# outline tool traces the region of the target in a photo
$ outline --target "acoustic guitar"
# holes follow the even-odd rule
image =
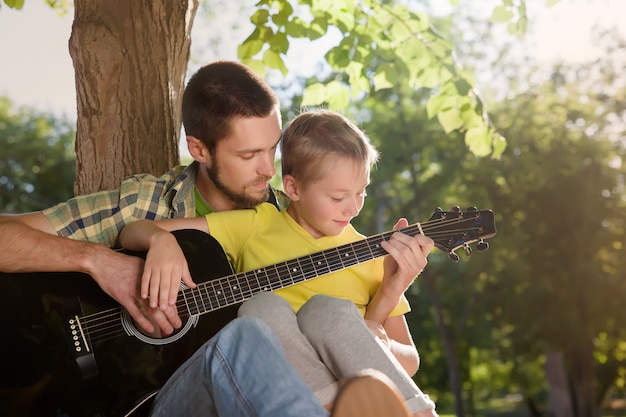
[[[168,338],[152,338],[139,331],[125,309],[103,292],[93,279],[86,274],[49,272],[39,273],[0,274],[0,319],[2,335],[0,345],[0,416],[135,416],[146,414],[152,399],[173,372],[205,342],[236,316],[237,306],[259,292],[277,290],[386,255],[380,243],[390,238],[393,230],[355,242],[243,273],[234,273],[220,244],[208,234],[193,230],[181,230],[174,233],[187,259],[192,277],[198,285],[195,289],[181,288],[176,305],[184,326]],[[472,208],[465,211],[455,210],[446,212],[438,208],[428,221],[411,225],[399,231],[414,236],[421,233],[433,239],[436,247],[449,255],[452,260],[459,260],[456,249],[463,248],[467,254],[471,253],[470,243],[478,242],[477,249],[484,250],[489,246],[484,240],[496,235],[493,211]]]

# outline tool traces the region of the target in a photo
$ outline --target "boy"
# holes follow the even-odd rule
[[[209,214],[205,218],[177,219],[156,222],[140,221],[127,225],[120,235],[122,246],[134,250],[148,250],[140,295],[150,299],[152,306],[175,303],[180,280],[193,287],[184,256],[174,237],[165,231],[188,228],[209,232],[219,240],[237,271],[246,271],[364,239],[349,223],[362,209],[372,166],[378,159],[378,153],[363,133],[347,119],[335,112],[317,111],[300,114],[284,129],[281,141],[284,192],[292,201],[282,213],[269,204],[262,204],[255,209]],[[323,404],[328,405],[337,392],[337,381],[368,367],[378,369],[391,378],[401,391],[411,412],[422,415],[434,415],[434,405],[409,378],[417,370],[419,358],[404,317],[410,308],[403,294],[426,264],[426,257],[433,246],[432,240],[422,235],[412,237],[396,232],[389,241],[383,241],[382,245],[389,255],[270,293],[260,294],[245,303],[239,315],[260,316],[278,333],[288,358]],[[341,317],[325,317],[323,312],[334,311],[338,302],[347,314]],[[396,227],[407,226],[406,220],[401,218]],[[349,349],[359,349],[359,355],[354,355]]]

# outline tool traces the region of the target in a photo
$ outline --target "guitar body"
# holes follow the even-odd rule
[[[10,274],[0,273],[0,323],[2,331],[0,346],[0,416],[124,416],[144,398],[149,397],[164,384],[172,373],[206,341],[236,316],[238,305],[229,306],[199,318],[195,327],[191,327],[174,342],[161,345],[150,344],[123,333],[117,337],[97,341],[87,340],[92,352],[78,358],[73,349],[73,341],[67,330],[67,318],[87,315],[96,312],[119,309],[119,304],[105,294],[89,275],[78,273],[36,273]],[[187,259],[194,282],[198,283],[231,274],[232,269],[219,243],[205,233],[189,230],[174,232]],[[149,401],[140,409],[144,414],[149,408]]]

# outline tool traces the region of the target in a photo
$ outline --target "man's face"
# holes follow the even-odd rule
[[[211,158],[211,163],[206,166],[208,175],[218,190],[235,203],[236,208],[252,208],[267,200],[268,194],[269,180],[277,173],[274,166],[275,154],[281,131],[280,113],[275,111],[266,118],[240,118],[232,121],[232,134],[218,143],[214,154]]]

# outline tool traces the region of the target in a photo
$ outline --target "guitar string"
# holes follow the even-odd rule
[[[261,291],[270,289],[274,290],[297,283],[292,275],[291,281],[282,286],[273,279],[281,275],[280,267],[283,272],[287,272],[285,264],[296,263],[298,259],[284,262],[259,269],[216,279],[206,282],[192,290],[186,290],[190,297],[183,296],[177,306],[189,308],[188,297],[195,305],[190,310],[202,312],[207,312],[206,303],[210,304],[209,310],[213,310],[237,303],[254,294],[250,287],[250,277],[255,279]],[[300,273],[298,277],[302,276],[304,281],[308,278],[307,274],[313,273],[313,277],[315,277],[360,263],[360,259],[363,254],[361,246],[365,246],[366,252],[371,252],[371,246],[372,238],[368,238],[367,242],[361,241],[298,258],[304,260],[310,258],[309,262],[317,257],[324,257],[325,262],[317,262],[323,266],[321,268],[305,269],[298,263],[298,270],[304,270],[304,274]],[[243,283],[249,285],[243,286],[237,284],[232,285],[233,278],[248,277]],[[352,253],[356,256],[350,258],[351,262],[345,263],[339,256],[348,253]],[[207,290],[208,286],[213,286],[212,292],[218,296],[213,298]],[[219,299],[226,297],[226,304],[219,303]],[[440,233],[429,233],[429,236],[439,237]],[[378,256],[384,255],[385,251],[380,248]],[[277,273],[267,273],[271,268],[275,269]],[[325,254],[332,254],[331,263]],[[203,289],[209,294],[208,298],[202,294]],[[259,277],[265,278],[262,286]],[[366,260],[374,259],[370,255]],[[216,291],[216,285],[220,286]],[[317,269],[322,269],[321,273]],[[224,286],[225,281],[228,285]],[[446,231],[444,235],[450,232]]]
[[[362,247],[349,251],[336,251],[324,257],[326,261],[319,266],[315,266],[315,257],[321,257],[319,254],[311,255],[309,261],[305,257],[299,258],[303,261],[292,261],[291,266],[296,269],[289,271],[283,264],[279,267],[274,266],[275,271],[270,270],[272,266],[210,281],[203,286],[192,291],[194,304],[190,309],[192,315],[225,307],[245,300],[258,292],[266,290],[275,290],[296,284],[300,282],[361,263],[360,259],[365,253],[367,260],[373,259],[369,245],[364,252]],[[250,278],[260,284],[256,292],[250,288]],[[374,257],[383,256],[386,252],[381,247],[375,249],[381,254]],[[237,280],[237,284],[233,284],[233,277],[249,278],[245,280]],[[287,279],[275,280],[281,276],[289,275]],[[343,256],[350,252],[350,258],[343,258]],[[208,286],[214,286],[212,291],[207,290]],[[207,293],[208,297],[202,294],[203,289]],[[229,286],[222,285],[225,281]],[[248,285],[241,285],[242,282]],[[207,304],[211,306],[207,309]]]
[[[274,268],[276,272],[271,274],[265,272],[263,283],[273,290],[290,286],[307,279],[307,274],[313,273],[313,277],[320,276],[364,262],[359,260],[361,256],[366,255],[366,260],[370,260],[387,253],[378,245],[385,237],[390,236],[397,231],[388,231],[362,240],[302,257],[301,259],[319,257],[323,257],[324,261],[322,269],[327,272],[318,273],[313,265],[313,270],[307,269],[302,269],[298,258],[255,270],[216,279],[199,284],[195,289],[187,289],[183,291],[176,304],[181,320],[186,319],[190,311],[188,298],[192,300],[197,310],[202,303],[202,312],[214,310],[238,303],[263,290],[253,291],[249,285],[243,290],[237,290],[233,293],[233,286],[224,287],[223,282],[232,281],[233,277],[243,277],[253,274],[259,289],[263,287],[257,272]],[[86,334],[94,341],[100,341],[126,334],[120,323],[121,306],[85,316],[81,320]],[[421,227],[424,234],[434,240],[439,238],[458,234],[477,229],[473,228],[458,229],[451,231],[446,227],[450,223],[465,223],[469,221],[474,222],[476,217],[470,218],[438,219],[421,223]],[[280,278],[279,267],[283,268],[283,272],[287,272],[284,265],[298,261],[300,273],[294,278],[289,272],[291,283],[285,285],[271,281],[275,278]],[[412,236],[420,234],[419,228],[416,224],[405,227],[399,231]],[[347,252],[355,254],[350,259],[350,263],[346,264],[340,255]],[[219,302],[220,296],[223,300],[226,295],[228,301],[224,304]],[[213,295],[206,289],[209,285],[213,286]],[[373,244],[378,255],[373,256],[372,249]],[[219,281],[221,290],[216,290],[216,281]],[[201,295],[204,288],[207,296]],[[447,229],[442,231],[436,231],[442,228]],[[211,304],[208,309],[205,304]]]
[[[352,266],[357,263],[362,263],[358,261],[360,252],[363,248],[358,247],[365,246],[367,250],[365,252],[371,252],[371,247],[370,242],[377,242],[376,236],[373,236],[365,240],[360,241],[337,248],[310,255],[309,257],[320,256],[324,256],[328,266],[324,269],[329,271],[324,273],[314,272],[313,277],[321,276],[327,273]],[[103,337],[117,336],[126,332],[121,328],[117,328],[119,320],[119,315],[121,308],[116,309],[112,309],[106,312],[102,312],[96,320],[100,322],[100,326],[98,329],[97,325],[89,325],[89,320],[83,320],[85,327],[89,329],[92,340],[98,339],[99,341]],[[221,308],[240,302],[256,293],[247,287],[248,289],[236,291],[239,295],[231,292],[227,295],[228,299],[227,303],[222,305],[218,302],[220,294],[214,290],[216,298],[210,295],[208,301],[212,305],[208,311],[205,305],[206,298],[200,294],[199,298],[195,295],[191,297],[198,308],[198,298],[204,307],[203,310],[204,312]],[[351,246],[351,250],[356,256],[357,261],[346,265],[340,257],[340,248],[346,249]],[[280,277],[280,275],[272,274],[265,274],[268,279],[267,283],[273,290],[290,286],[301,281],[295,281],[293,276],[290,276],[291,282],[286,285],[280,285],[276,286],[277,283],[272,283],[270,279]],[[181,318],[184,319],[188,316],[185,313],[189,310],[187,301],[184,300],[176,304]],[[443,236],[451,234],[449,230],[444,233],[433,233],[429,231],[428,236],[435,239],[441,235]],[[307,274],[314,271],[303,269],[304,273],[301,272],[296,278],[301,277],[305,280],[307,279]],[[410,235],[416,227],[410,226],[400,231]],[[254,275],[260,288],[261,286],[256,271],[248,271],[247,275]],[[394,231],[381,233],[378,237],[382,237],[385,235],[392,235]],[[324,253],[333,253],[330,263]],[[459,219],[452,219],[451,222],[459,223]],[[213,280],[202,284],[211,284],[214,286]],[[247,274],[245,273],[235,275],[235,278]],[[380,248],[382,251],[377,257],[382,255],[386,252]],[[472,230],[470,229],[461,229],[454,231],[458,233],[461,230]],[[445,221],[437,221],[439,226]],[[375,259],[368,255],[367,260]],[[224,277],[220,280],[227,278],[232,279],[233,275],[229,277]],[[112,327],[113,329],[111,332],[105,332]],[[425,222],[422,226],[423,230],[425,229]],[[232,292],[232,286],[227,289]],[[214,302],[219,306],[213,307]],[[103,335],[98,334],[103,332],[107,333]],[[221,291],[225,291],[223,285]],[[181,305],[184,309],[180,310]],[[435,230],[438,226],[432,228]],[[113,319],[107,321],[107,318]],[[280,272],[276,268],[277,273]],[[222,299],[225,295],[221,295]],[[353,260],[356,258],[350,258]],[[196,291],[197,289],[191,291]]]
[[[324,256],[325,261],[324,265],[329,265],[323,269],[328,271],[320,273],[314,266],[314,270],[308,270],[299,265],[300,272],[295,278],[290,274],[291,281],[284,285],[272,281],[273,278],[280,277],[280,274],[265,274],[268,279],[267,284],[273,289],[283,288],[299,282],[298,277],[302,277],[302,280],[306,280],[309,273],[313,272],[313,277],[320,276],[330,272],[349,267],[357,263],[362,263],[358,260],[363,248],[358,247],[365,246],[367,250],[365,252],[369,251],[371,256],[371,246],[369,242],[376,241],[368,238],[368,242],[359,241],[346,246],[351,246],[351,250],[356,257],[357,261],[353,262],[355,258],[351,258],[351,263],[346,265],[340,257],[340,251],[331,249],[329,250],[331,254],[330,263],[324,252],[310,255],[311,258],[315,256]],[[103,337],[110,337],[126,333],[122,328],[116,328],[119,320],[119,309],[113,309],[104,314],[100,315],[99,320],[101,325],[99,329],[93,324],[90,328],[86,322],[84,325],[90,329],[91,338],[100,340]],[[226,304],[222,305],[218,302],[219,297],[216,298],[210,295],[208,300],[211,305],[211,310],[219,309],[228,305],[235,304],[242,301],[248,297],[250,297],[255,293],[248,286],[244,291],[239,290],[235,293],[231,292],[228,296],[228,300]],[[189,308],[184,308],[180,315],[182,320],[187,317],[186,312]],[[254,275],[260,288],[261,286],[255,271],[249,271],[248,275]],[[207,311],[204,300],[206,299],[200,293],[200,301],[204,306],[203,311]],[[442,233],[429,233],[430,237],[435,238],[439,237]],[[178,303],[177,307],[186,307],[189,303],[185,301],[181,303]],[[197,308],[198,297],[194,296],[194,300]],[[380,255],[384,254],[384,250],[379,248]],[[112,333],[105,331],[113,327]],[[449,230],[442,235],[450,235]],[[367,261],[374,258],[368,255]],[[213,307],[214,301],[219,306]],[[98,334],[103,332],[107,332],[103,335]],[[228,290],[233,290],[232,285]],[[112,320],[106,320],[112,317]],[[276,268],[277,273],[280,272]],[[408,231],[404,230],[405,234]],[[239,297],[237,293],[240,293]],[[241,276],[242,274],[236,275]]]

